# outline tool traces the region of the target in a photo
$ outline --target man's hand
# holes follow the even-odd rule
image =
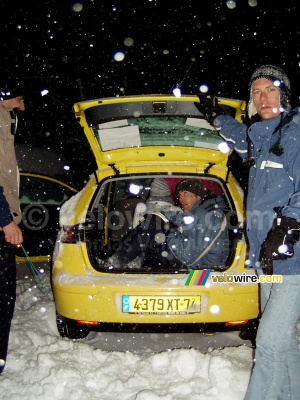
[[[300,223],[295,220],[295,219],[282,216],[274,219],[273,225],[268,234],[261,247],[260,256],[260,260],[264,273],[269,275],[273,275],[273,260],[285,260],[294,256],[294,246],[299,239],[300,235]]]
[[[195,104],[198,109],[205,117],[207,121],[211,124],[212,124],[214,118],[215,118],[219,115],[226,115],[226,113],[222,107],[218,104],[218,100],[217,97],[208,95],[203,93],[198,93],[197,95],[200,101],[200,103],[195,103]]]
[[[14,222],[11,222],[11,223],[2,228],[5,235],[5,239],[8,243],[15,244],[21,244],[23,241],[23,237],[22,232],[18,225]]]

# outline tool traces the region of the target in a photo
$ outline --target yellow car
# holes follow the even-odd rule
[[[197,106],[199,99],[195,96],[148,95],[98,99],[76,103],[74,107],[74,113],[94,153],[98,167],[83,189],[64,203],[60,212],[60,229],[53,254],[52,275],[52,285],[57,315],[57,325],[60,335],[73,339],[85,338],[90,331],[145,328],[187,329],[191,328],[209,332],[230,329],[240,330],[242,325],[257,318],[259,314],[258,288],[255,273],[246,269],[247,251],[244,228],[243,190],[227,166],[230,150],[213,127],[207,123]],[[109,269],[103,261],[113,254],[119,244],[131,230],[137,205],[144,202],[149,194],[151,181],[156,177],[165,178],[175,199],[175,186],[181,180],[188,178],[199,178],[206,188],[223,197],[226,204],[226,217],[230,234],[230,252],[226,264],[221,269],[213,266],[204,270],[193,270],[177,267],[158,267],[142,264],[135,267],[129,265],[117,270]],[[220,98],[220,104],[239,121],[244,119],[246,106],[244,101]]]

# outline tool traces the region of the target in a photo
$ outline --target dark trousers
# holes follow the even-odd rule
[[[11,321],[13,317],[16,297],[16,271],[15,250],[15,246],[5,241],[4,235],[3,231],[0,231],[0,373],[4,369],[3,362],[6,361],[8,346]]]
[[[143,264],[146,267],[152,268],[173,267],[177,267],[182,264],[177,260],[174,257],[170,252],[166,240],[166,230],[165,223],[159,216],[147,214],[144,221],[130,232],[124,239],[114,255],[117,259],[123,268],[128,263],[134,260],[137,256],[142,256]]]

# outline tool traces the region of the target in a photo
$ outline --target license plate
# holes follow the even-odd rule
[[[168,296],[134,296],[126,295],[122,297],[122,313],[149,314],[180,314],[201,313],[201,296],[176,296],[172,297]]]

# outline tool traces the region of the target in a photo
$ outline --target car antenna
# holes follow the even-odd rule
[[[184,71],[184,75],[182,79],[179,83],[177,83],[175,87],[173,85],[171,89],[170,88],[170,93],[173,92],[173,94],[175,89],[176,91],[176,89],[180,91],[181,94],[181,86],[184,81],[185,80],[193,65],[193,64],[195,61],[193,58],[192,61],[189,67]]]

